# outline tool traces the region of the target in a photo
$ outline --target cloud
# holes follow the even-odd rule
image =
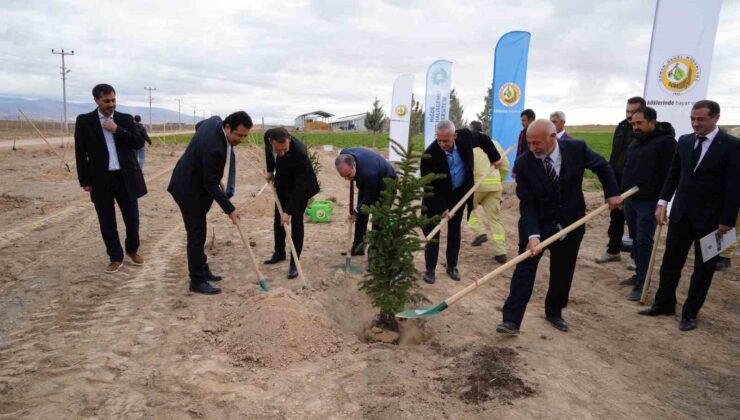
[[[51,48],[76,51],[69,59],[68,99],[75,101],[90,101],[90,88],[103,80],[116,86],[121,102],[140,106],[148,101],[145,85],[158,88],[153,94],[155,105],[176,110],[180,98],[185,112],[227,113],[240,108],[273,123],[291,123],[296,115],[319,108],[341,116],[366,111],[377,96],[388,108],[393,80],[401,73],[414,74],[416,98],[423,98],[426,67],[438,57],[453,60],[453,81],[470,120],[483,108],[483,98],[492,79],[493,50],[499,37],[512,29],[532,32],[526,104],[544,116],[557,109],[567,112],[569,124],[615,123],[623,117],[624,99],[642,92],[656,0],[556,1],[492,1],[472,0],[461,3],[438,0],[337,1],[269,1],[236,3],[222,0],[203,2],[99,2],[71,1],[7,1],[0,19],[0,77],[3,81],[0,95],[60,98],[59,74],[60,58],[50,53]],[[740,90],[740,55],[736,46],[740,3],[725,1],[721,16],[708,94],[722,103],[724,123],[740,123],[736,107]]]

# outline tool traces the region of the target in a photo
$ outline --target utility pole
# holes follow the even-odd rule
[[[176,99],[178,103],[178,129],[181,129],[181,99]]]
[[[146,87],[143,89],[148,90],[149,94],[149,130],[151,133],[152,129],[152,94],[151,92],[157,88],[150,87]]]
[[[196,109],[193,105],[193,123],[195,126],[196,122]]]
[[[61,51],[56,51],[53,49],[50,51],[54,54],[61,55],[62,61],[61,72],[63,84],[63,117],[64,129],[65,133],[69,132],[68,128],[67,113],[66,88],[66,75],[71,71],[66,69],[65,62],[65,55],[74,55],[74,50],[69,51],[71,52],[66,52],[62,49]]]

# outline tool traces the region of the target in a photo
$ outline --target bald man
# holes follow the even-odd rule
[[[587,167],[596,174],[604,187],[604,195],[611,209],[622,205],[617,180],[607,161],[588,147],[585,142],[578,140],[558,141],[555,124],[541,118],[530,125],[526,132],[528,149],[515,162],[514,170],[517,174],[516,192],[520,202],[519,239],[519,254],[530,251],[531,257],[517,265],[511,280],[510,292],[503,309],[503,322],[496,327],[498,332],[509,334],[518,334],[533,288],[538,264],[542,254],[537,245],[585,215],[585,204],[582,188],[584,171]],[[581,226],[548,247],[550,254],[550,281],[545,303],[545,318],[556,328],[562,331],[568,331],[568,325],[562,317],[562,310],[566,307],[580,244],[585,232],[585,226]]]

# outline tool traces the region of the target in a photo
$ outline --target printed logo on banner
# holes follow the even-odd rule
[[[401,104],[397,106],[394,111],[396,115],[400,118],[404,117],[407,113],[408,112],[408,108],[405,104]]]
[[[499,90],[498,95],[500,102],[507,107],[511,107],[515,105],[520,101],[521,97],[521,91],[518,85],[512,82],[508,82],[503,84]]]
[[[659,81],[664,90],[671,94],[680,95],[690,90],[700,80],[701,72],[698,62],[692,56],[686,55],[677,55],[665,61],[661,67],[659,73]]]
[[[433,83],[437,85],[444,83],[447,79],[448,75],[445,69],[439,68],[433,73],[431,78]]]

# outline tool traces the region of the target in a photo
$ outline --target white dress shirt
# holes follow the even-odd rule
[[[113,121],[113,114],[109,117],[104,116],[98,109],[99,122],[100,122],[109,155],[109,160],[108,171],[115,171],[120,170],[120,165],[118,157],[113,133],[107,130],[103,126],[104,120],[109,120]]]
[[[708,149],[711,145],[714,139],[719,131],[719,127],[715,127],[715,129],[706,135],[707,139],[701,143],[701,149],[700,156],[698,160],[696,165],[693,170],[695,172],[698,167],[703,159]],[[666,206],[668,202],[662,199],[658,201],[658,206]],[[696,149],[697,145],[699,144],[699,140],[695,139],[694,142],[694,146],[692,150]]]
[[[560,140],[565,132],[565,130],[563,130],[557,133],[556,134],[558,140]]]

